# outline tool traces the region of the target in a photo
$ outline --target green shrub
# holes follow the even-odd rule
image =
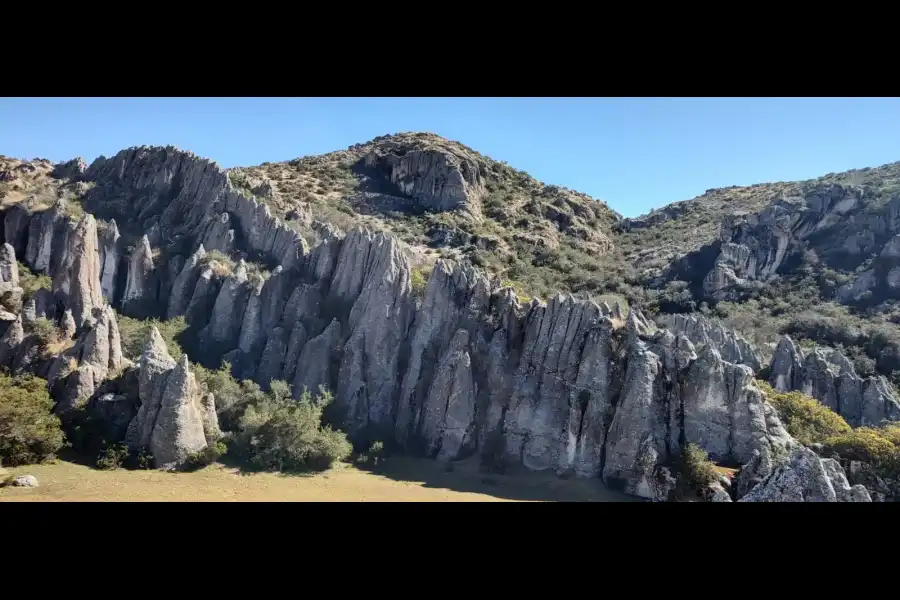
[[[120,468],[129,456],[129,452],[127,447],[120,443],[109,446],[98,458],[96,462],[96,467],[102,470],[116,470]]]
[[[789,433],[802,444],[807,445],[814,443],[820,443],[830,437],[850,432],[851,428],[841,416],[813,399],[799,392],[778,392],[765,382],[757,382],[769,402],[777,411],[780,419]]]
[[[229,451],[225,441],[219,440],[210,445],[198,452],[190,454],[187,459],[184,467],[189,470],[194,470],[202,468],[212,464]]]
[[[183,316],[167,320],[149,319],[141,320],[117,314],[117,320],[123,353],[127,357],[135,361],[139,360],[152,327],[156,326],[166,344],[169,353],[177,362],[184,352],[176,339],[188,328]]]
[[[356,459],[356,462],[360,465],[365,465],[369,464],[376,466],[386,458],[385,450],[383,442],[379,441],[374,441],[371,444],[367,452],[359,455]]]
[[[57,342],[63,337],[58,327],[54,323],[43,317],[35,319],[28,327],[28,332],[38,338],[44,348],[45,348]]]
[[[900,477],[900,447],[895,443],[900,437],[900,427],[892,426],[885,428],[868,428],[862,427],[843,434],[832,436],[824,441],[824,452],[829,453],[833,452],[846,460],[856,460],[868,463],[883,477],[895,478]]]
[[[413,297],[420,299],[424,297],[425,291],[432,268],[429,264],[429,266],[424,265],[415,267],[411,270],[410,279]]]
[[[695,444],[689,443],[683,447],[678,469],[683,479],[683,483],[691,487],[696,491],[700,491],[718,479],[718,474],[715,468],[715,464],[709,459],[707,452]]]
[[[33,273],[28,267],[21,262],[18,262],[19,281],[19,285],[23,290],[23,301],[29,300],[38,290],[43,289],[50,290],[52,286],[52,281],[50,277],[44,274]]]
[[[289,387],[285,382],[272,382],[270,393],[249,405],[240,419],[236,442],[238,453],[251,467],[267,470],[288,471],[315,471],[328,469],[336,462],[343,460],[350,456],[352,448],[344,433],[322,425],[323,410],[332,400],[331,394],[324,391],[314,398],[306,390],[298,401],[292,400]]]
[[[53,402],[48,394],[46,381],[29,375],[12,378],[6,375],[0,374],[0,459],[12,466],[43,462],[53,457],[64,445],[65,439],[59,418],[52,414]]]
[[[200,365],[192,365],[199,385],[204,392],[210,392],[214,394],[217,414],[220,427],[225,431],[231,431],[237,429],[241,417],[248,406],[265,398],[265,394],[255,382],[248,380],[238,382],[231,374],[231,365],[223,361],[221,368],[214,370],[205,368]]]

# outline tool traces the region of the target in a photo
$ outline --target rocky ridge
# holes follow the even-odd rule
[[[265,385],[280,374],[293,381],[295,394],[324,385],[335,391],[340,422],[358,443],[378,439],[446,461],[478,456],[485,465],[602,477],[609,485],[646,498],[665,499],[670,494],[668,470],[684,443],[697,443],[717,461],[741,467],[761,456],[787,457],[796,446],[752,380],[760,360],[740,337],[700,321],[676,320],[671,330],[658,328],[633,307],[626,324],[606,305],[560,293],[546,302],[520,303],[515,293],[466,263],[438,261],[420,298],[412,288],[413,253],[397,236],[356,227],[345,235],[323,224],[314,224],[322,234],[311,247],[264,204],[235,190],[226,174],[207,161],[176,150],[138,148],[100,159],[78,175],[93,184],[83,200],[87,210],[122,220],[124,230],[135,227],[134,213],[144,234],[114,270],[125,274],[124,293],[111,292],[113,305],[126,312],[136,305],[164,304],[167,316],[185,315],[212,363],[226,356],[238,370]],[[162,466],[174,465],[207,445],[203,416],[210,411],[199,399],[186,362],[176,364],[152,335],[140,363],[140,408],[128,431],[132,447],[150,446]],[[54,277],[54,294],[72,313],[76,329],[88,328],[95,339],[109,340],[111,328],[92,324],[84,314],[103,302],[101,251],[94,218],[88,214],[73,228],[15,206],[3,212],[5,241],[27,247],[30,239],[49,237],[50,256],[42,270]],[[276,268],[268,278],[250,278],[246,260],[255,258]],[[760,484],[801,467],[773,459]],[[238,259],[236,269],[223,268],[230,258],[208,258],[212,250]],[[428,202],[460,197],[458,192],[441,192]],[[104,256],[116,256],[114,234]],[[404,172],[433,177],[417,167]]]

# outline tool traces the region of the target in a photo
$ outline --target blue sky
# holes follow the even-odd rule
[[[405,131],[429,131],[459,141],[487,155],[527,171],[544,182],[567,186],[603,200],[625,216],[636,216],[661,205],[697,196],[709,188],[811,178],[831,172],[877,165],[900,160],[900,99],[778,98],[321,98],[0,98],[0,154],[24,158],[44,157],[55,161],[81,156],[89,161],[136,144],[174,145],[214,159],[224,167],[252,165],[341,149],[383,134]]]

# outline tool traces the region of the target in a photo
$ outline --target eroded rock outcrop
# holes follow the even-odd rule
[[[871,497],[862,485],[850,486],[840,465],[832,459],[821,459],[812,450],[798,445],[791,452],[786,462],[776,468],[773,473],[738,501],[745,502],[871,502]]]
[[[860,377],[856,372],[852,362],[837,350],[817,348],[806,354],[786,335],[780,341],[770,366],[770,382],[778,391],[799,391],[814,398],[843,417],[852,426],[878,426],[884,421],[900,421],[900,403],[891,386],[883,376]]]
[[[732,330],[726,328],[722,324],[699,315],[691,315],[673,314],[662,319],[662,323],[674,333],[682,333],[696,346],[704,345],[714,347],[724,360],[732,363],[746,365],[754,372],[758,372],[761,367],[760,356],[748,341]]]
[[[430,209],[439,211],[458,210],[466,210],[475,214],[480,213],[479,199],[485,192],[484,183],[476,165],[449,153],[433,150],[411,151],[401,157],[390,156],[391,172],[391,182],[397,185],[404,193],[417,199]]]
[[[99,239],[99,246],[101,269],[100,279],[102,295],[111,305],[115,299],[115,291],[117,272],[122,253],[120,246],[121,237],[115,220],[112,220],[101,229]]]
[[[185,314],[192,298],[202,271],[202,261],[208,255],[202,243],[185,263],[181,271],[172,284],[170,291],[166,315],[170,319]]]
[[[347,321],[349,336],[345,343],[338,379],[335,407],[345,415],[344,422],[349,434],[354,436],[365,430],[372,432],[392,432],[394,427],[394,408],[401,374],[399,370],[400,355],[413,315],[414,305],[411,292],[409,259],[401,242],[392,236],[357,229],[345,240],[332,282],[331,295],[336,302],[353,303]]]
[[[145,232],[155,225],[159,236],[159,244],[165,246],[183,237],[195,238],[209,250],[221,250],[227,253],[232,249],[215,240],[242,239],[246,251],[268,257],[276,264],[293,263],[307,253],[302,237],[274,215],[267,206],[234,187],[225,171],[214,162],[173,147],[152,147],[142,146],[124,150],[110,158],[100,157],[92,163],[84,174],[84,179],[95,184],[85,198],[85,209],[103,214],[115,212],[114,217],[144,224]],[[220,223],[215,234],[204,236],[204,231],[216,222]],[[124,192],[141,202],[120,202]],[[239,235],[227,234],[233,230]]]
[[[96,220],[89,214],[85,214],[69,236],[64,260],[59,271],[53,278],[53,291],[71,311],[77,327],[81,327],[90,319],[93,309],[104,306],[100,280],[100,266]]]
[[[200,451],[220,435],[217,418],[214,419],[215,408],[214,399],[201,396],[186,355],[177,363],[170,355],[158,330],[153,326],[141,357],[139,379],[139,396],[141,404],[137,414],[129,425],[126,442],[132,450],[149,449],[158,468],[173,468],[182,465],[190,455]]]
[[[71,348],[64,351],[54,360],[47,377],[51,387],[55,387],[54,396],[57,401],[56,412],[62,413],[77,407],[90,398],[108,376],[126,366],[121,347],[121,340],[114,311],[108,305],[100,308],[95,308],[84,331]]]
[[[148,236],[144,235],[132,253],[129,259],[125,288],[121,300],[123,311],[139,316],[146,316],[148,305],[156,300],[156,291],[154,277],[154,266],[153,253]]]

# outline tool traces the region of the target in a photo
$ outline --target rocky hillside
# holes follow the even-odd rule
[[[476,457],[485,469],[545,470],[603,479],[608,486],[660,501],[682,494],[687,460],[697,448],[721,467],[740,470],[737,478],[704,477],[694,491],[711,500],[870,500],[868,489],[846,477],[844,464],[808,449],[792,414],[778,414],[758,380],[768,380],[778,392],[804,391],[857,428],[900,420],[900,405],[891,384],[893,338],[830,349],[801,348],[812,340],[810,327],[797,329],[804,312],[828,304],[823,320],[843,315],[875,328],[891,306],[892,240],[898,229],[887,166],[876,190],[867,178],[720,190],[630,221],[587,196],[540,182],[454,142],[426,133],[382,137],[327,156],[225,171],[209,160],[172,148],[131,148],[88,165],[78,159],[60,164],[3,160],[3,330],[0,342],[0,367],[47,378],[60,415],[87,405],[132,448],[149,448],[159,466],[176,465],[213,444],[218,435],[216,398],[200,393],[188,359],[175,360],[154,328],[139,357],[123,355],[118,323],[132,319],[181,324],[176,341],[195,362],[213,369],[226,360],[235,375],[268,387],[286,380],[296,395],[323,387],[335,395],[327,417],[361,447],[377,440],[397,450],[450,461]],[[841,286],[808,288],[813,281],[854,263],[846,257],[874,251]],[[733,325],[749,309],[748,325],[774,311],[792,320],[772,331]],[[828,232],[859,241],[840,254],[820,237]],[[886,297],[866,314],[853,289]],[[786,288],[806,290],[795,313],[781,294]],[[893,496],[891,477],[879,484],[880,495]],[[51,340],[40,333],[45,322],[57,330]],[[844,448],[829,437],[826,448]]]

